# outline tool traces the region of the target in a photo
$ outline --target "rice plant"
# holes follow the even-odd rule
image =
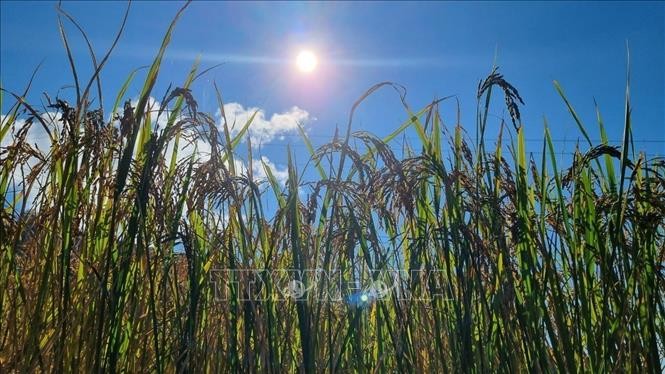
[[[634,152],[631,140],[631,102],[626,85],[623,146],[610,146],[598,111],[601,145],[592,143],[583,124],[558,83],[554,84],[587,142],[579,145],[572,165],[559,165],[546,122],[538,159],[526,147],[519,109],[523,99],[495,68],[478,86],[475,139],[454,118],[443,121],[439,99],[419,110],[410,109],[402,86],[385,82],[372,87],[352,106],[347,128],[318,149],[301,131],[317,180],[305,180],[289,150],[288,181],[282,186],[265,163],[266,182],[235,164],[245,143],[251,158],[251,141],[243,143],[253,118],[232,133],[229,124],[199,110],[189,85],[201,74],[197,62],[183,82],[165,92],[159,108],[149,105],[162,60],[184,5],[168,29],[135,103],[127,91],[138,72],[130,74],[111,108],[103,108],[99,74],[113,48],[99,62],[91,51],[95,72],[87,82],[80,79],[68,48],[76,90],[76,103],[45,97],[48,107],[41,109],[25,101],[26,94],[2,90],[1,105],[12,104],[0,123],[0,193],[4,202],[0,218],[0,371],[5,372],[434,372],[662,372],[665,354],[665,160]],[[354,112],[374,90],[393,88],[402,100],[406,119],[385,139],[352,128]],[[498,91],[503,94],[513,127],[488,121],[491,98]],[[409,128],[416,131],[420,142],[398,156],[392,141]],[[50,149],[40,149],[28,141],[30,131],[41,131],[50,138]],[[368,294],[366,286],[388,279],[391,287]],[[325,301],[321,297],[333,280],[344,286]],[[284,287],[294,285],[317,292],[284,294]],[[498,139],[493,146],[485,143],[486,134]],[[275,201],[277,209],[266,209],[266,200]],[[207,154],[196,146],[208,144]],[[60,9],[65,20],[76,22]],[[510,131],[515,140],[503,140]]]

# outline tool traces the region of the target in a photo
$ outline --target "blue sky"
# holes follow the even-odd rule
[[[202,58],[202,68],[226,62],[192,86],[201,110],[216,113],[213,80],[220,86],[226,103],[235,103],[236,109],[259,108],[265,112],[262,130],[269,131],[260,152],[278,165],[286,163],[285,145],[293,144],[300,162],[308,158],[294,128],[282,124],[292,118],[307,119],[306,126],[315,143],[324,143],[338,126],[345,128],[351,104],[373,84],[388,80],[404,85],[408,89],[407,100],[413,109],[420,109],[435,98],[456,94],[462,109],[461,121],[471,136],[475,130],[475,97],[478,81],[487,75],[495,58],[506,79],[517,87],[526,104],[521,111],[529,150],[536,152],[541,148],[544,115],[548,120],[559,152],[571,152],[581,135],[551,82],[558,79],[594,139],[598,139],[593,100],[597,100],[611,140],[622,138],[626,65],[626,40],[631,48],[631,92],[635,146],[651,155],[665,155],[665,2],[547,2],[468,2],[267,3],[195,2],[183,13],[168,51],[153,96],[162,97],[168,84],[181,85],[198,53]],[[14,92],[22,91],[36,65],[44,60],[28,99],[38,103],[44,90],[54,97],[60,88],[73,82],[57,27],[55,2],[25,2],[1,1],[0,76],[3,87]],[[102,76],[107,107],[131,70],[150,63],[180,2],[138,1],[132,4],[127,27]],[[63,2],[63,8],[76,18],[85,29],[98,55],[110,46],[127,4],[110,2]],[[407,118],[394,91],[378,91],[359,110],[353,128],[386,136]],[[92,72],[84,43],[71,25],[66,25],[81,75],[86,78]],[[305,47],[316,52],[321,63],[310,75],[297,71],[293,62],[298,51]],[[443,103],[444,123],[454,125],[455,101]],[[491,112],[497,118],[509,118],[499,96]],[[126,98],[138,96],[141,80],[137,79]],[[71,88],[60,90],[61,97],[72,97]],[[496,127],[487,130],[490,140],[496,136]]]

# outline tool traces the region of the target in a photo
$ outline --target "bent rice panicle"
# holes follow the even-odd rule
[[[42,110],[25,101],[31,82],[20,95],[2,88],[0,101],[14,101],[0,122],[0,194],[3,200],[0,224],[0,371],[115,372],[450,372],[525,371],[548,372],[662,371],[665,354],[665,160],[634,153],[631,141],[631,104],[626,90],[623,146],[609,146],[600,114],[597,120],[603,143],[581,145],[569,169],[559,164],[546,122],[540,154],[527,152],[519,108],[524,103],[517,90],[495,69],[478,86],[475,146],[460,125],[444,127],[440,99],[415,112],[407,103],[404,88],[388,82],[374,86],[354,104],[346,133],[317,148],[301,130],[317,180],[307,180],[288,150],[288,181],[282,185],[264,162],[265,182],[252,176],[253,167],[238,167],[242,149],[252,161],[251,141],[243,142],[254,118],[235,124],[237,132],[199,109],[189,86],[201,75],[196,62],[182,84],[165,92],[159,108],[150,105],[163,57],[184,6],[172,21],[135,102],[126,101],[128,86],[142,71],[131,72],[109,112],[103,109],[100,73],[111,51],[98,61],[90,46],[95,72],[86,83],[78,74],[61,21],[62,37],[69,56],[77,93],[75,102],[57,98]],[[312,295],[295,299],[277,300],[284,284],[270,275],[281,269],[291,269],[306,290],[323,281],[307,269],[337,270],[343,284],[377,284],[386,270],[402,269],[396,286],[372,301],[317,302]],[[393,87],[400,97],[407,120],[385,139],[352,130],[353,112],[372,91]],[[494,127],[487,121],[493,87],[501,88],[514,128]],[[390,142],[409,128],[418,134],[419,142],[397,155]],[[214,276],[216,268],[231,270],[226,301],[219,301]],[[558,83],[554,85],[587,140],[586,130]],[[35,131],[51,140],[45,150],[29,140]],[[498,133],[495,149],[486,150],[485,132]],[[248,288],[245,276],[252,270],[262,280]],[[502,136],[514,129],[516,140],[506,145]],[[410,276],[418,270],[430,271],[427,277]],[[219,108],[223,108],[222,96],[216,86]],[[76,22],[61,9],[63,19]]]

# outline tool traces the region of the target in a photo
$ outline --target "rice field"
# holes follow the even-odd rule
[[[95,74],[88,80],[74,74],[76,101],[46,98],[48,108],[25,102],[26,92],[1,91],[0,158],[0,238],[0,372],[368,372],[663,372],[665,353],[665,158],[649,158],[632,143],[630,85],[626,83],[623,144],[617,147],[609,145],[599,110],[597,123],[583,124],[557,82],[555,87],[583,137],[571,164],[560,163],[546,123],[538,153],[526,148],[520,115],[521,95],[496,69],[478,84],[475,129],[463,129],[456,118],[442,118],[439,100],[412,110],[400,86],[384,82],[370,88],[351,108],[347,126],[322,146],[314,148],[305,130],[301,132],[316,179],[306,179],[289,149],[288,180],[282,185],[264,163],[266,179],[256,179],[251,167],[239,168],[235,160],[252,153],[247,131],[253,120],[233,125],[198,110],[195,93],[188,88],[203,72],[195,62],[188,76],[164,93],[153,92],[162,60],[181,13],[177,13],[138,93],[126,91],[139,74],[132,73],[119,93],[104,92],[98,79],[109,54],[94,58]],[[394,124],[395,131],[385,139],[354,129],[354,111],[378,89],[394,89],[402,100],[406,122]],[[510,120],[499,123],[488,115],[492,97],[503,97]],[[392,142],[407,130],[418,133],[419,142],[398,155]],[[38,130],[48,134],[51,148],[39,149],[30,143],[28,133]],[[603,141],[594,145],[586,129],[598,127]],[[98,107],[102,95],[116,98],[112,108]],[[150,97],[162,97],[160,107],[149,106]],[[206,144],[209,151],[199,152],[196,144]],[[46,112],[58,112],[57,119],[45,117]],[[338,288],[321,297],[332,284]]]

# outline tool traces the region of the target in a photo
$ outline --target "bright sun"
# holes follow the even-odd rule
[[[299,70],[305,73],[310,73],[316,68],[318,64],[318,60],[315,54],[310,51],[301,51],[298,55],[296,60],[296,64]]]

